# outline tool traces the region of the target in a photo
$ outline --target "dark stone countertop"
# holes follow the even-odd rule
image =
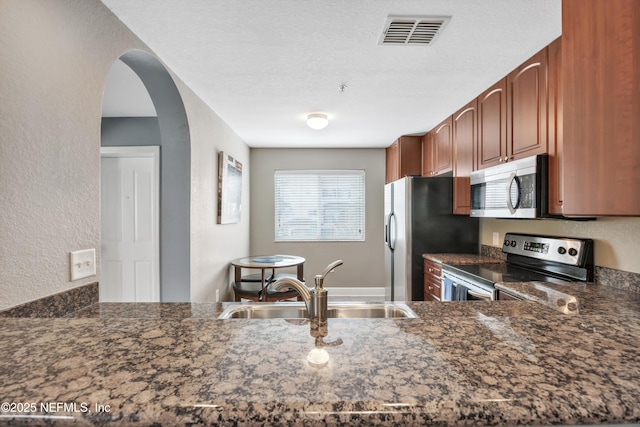
[[[97,304],[70,317],[42,319],[0,318],[0,395],[4,402],[36,405],[31,414],[2,410],[0,424],[11,419],[12,425],[33,425],[34,418],[52,425],[67,425],[71,420],[98,425],[345,425],[488,425],[606,423],[640,422],[640,301],[637,296],[591,284],[563,289],[578,300],[579,313],[568,315],[546,305],[534,284],[523,284],[510,291],[540,301],[486,302],[409,303],[420,319],[329,319],[327,342],[340,338],[343,344],[325,348],[329,356],[328,365],[318,369],[308,365],[307,354],[315,347],[307,320],[216,320],[223,304]],[[39,406],[51,402],[68,405],[55,408]]]
[[[430,253],[421,255],[425,259],[444,264],[457,264],[455,265],[467,264],[500,263],[504,263],[504,260],[497,258],[479,254],[471,254],[439,253],[432,254]]]

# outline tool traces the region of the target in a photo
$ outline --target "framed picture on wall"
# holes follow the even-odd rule
[[[242,164],[231,156],[220,150],[218,154],[218,207],[217,224],[227,224],[240,222],[241,214],[242,178]]]

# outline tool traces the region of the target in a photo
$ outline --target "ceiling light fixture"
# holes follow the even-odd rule
[[[329,124],[327,115],[319,113],[308,114],[307,118],[306,123],[311,129],[319,130],[324,128]]]

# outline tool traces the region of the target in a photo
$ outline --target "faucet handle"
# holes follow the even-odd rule
[[[323,271],[320,275],[324,278],[324,277],[337,267],[343,264],[343,261],[341,260],[336,260],[328,265]]]
[[[323,271],[321,274],[315,276],[315,279],[316,287],[322,288],[324,277],[332,271],[337,267],[343,264],[343,260],[336,260],[328,265]]]

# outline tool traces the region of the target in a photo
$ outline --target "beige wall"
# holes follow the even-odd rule
[[[191,93],[184,91],[183,97],[189,118],[192,138],[191,161],[192,180],[191,195],[191,302],[215,302],[215,290],[220,290],[220,300],[232,300],[229,270],[229,261],[249,254],[250,190],[250,151],[248,146],[214,113],[198,98]],[[241,213],[241,221],[236,224],[217,224],[218,151],[224,151],[240,161],[243,165]]]
[[[384,287],[383,209],[384,197],[385,149],[253,149],[251,151],[251,254],[290,254],[306,257],[305,278],[310,286],[314,275],[319,273],[330,262],[341,258],[345,264],[338,268],[325,282],[326,287]],[[298,243],[284,242],[274,243],[274,171],[278,169],[364,169],[366,173],[366,195],[365,242],[304,242]]]
[[[102,93],[110,67],[119,56],[132,48],[152,52],[98,0],[2,0],[0,22],[0,208],[0,310],[95,281],[98,277],[69,282],[69,251],[94,247],[99,260],[100,235],[99,158]],[[190,90],[174,75],[174,79],[183,98],[191,132],[192,168],[192,240],[191,255],[192,299],[211,300],[213,287],[226,284],[227,262],[232,257],[248,253],[248,216],[236,227],[216,226],[214,198],[217,168],[215,150],[224,149],[231,152],[248,165],[249,148]]]
[[[600,218],[595,221],[537,220],[514,220],[482,219],[480,227],[481,239],[482,244],[493,246],[492,237],[492,232],[499,232],[500,246],[506,232],[514,232],[533,233],[573,237],[591,238],[595,240],[594,245],[595,265],[633,272],[640,273],[640,255],[638,251],[638,238],[640,234],[640,218]]]

